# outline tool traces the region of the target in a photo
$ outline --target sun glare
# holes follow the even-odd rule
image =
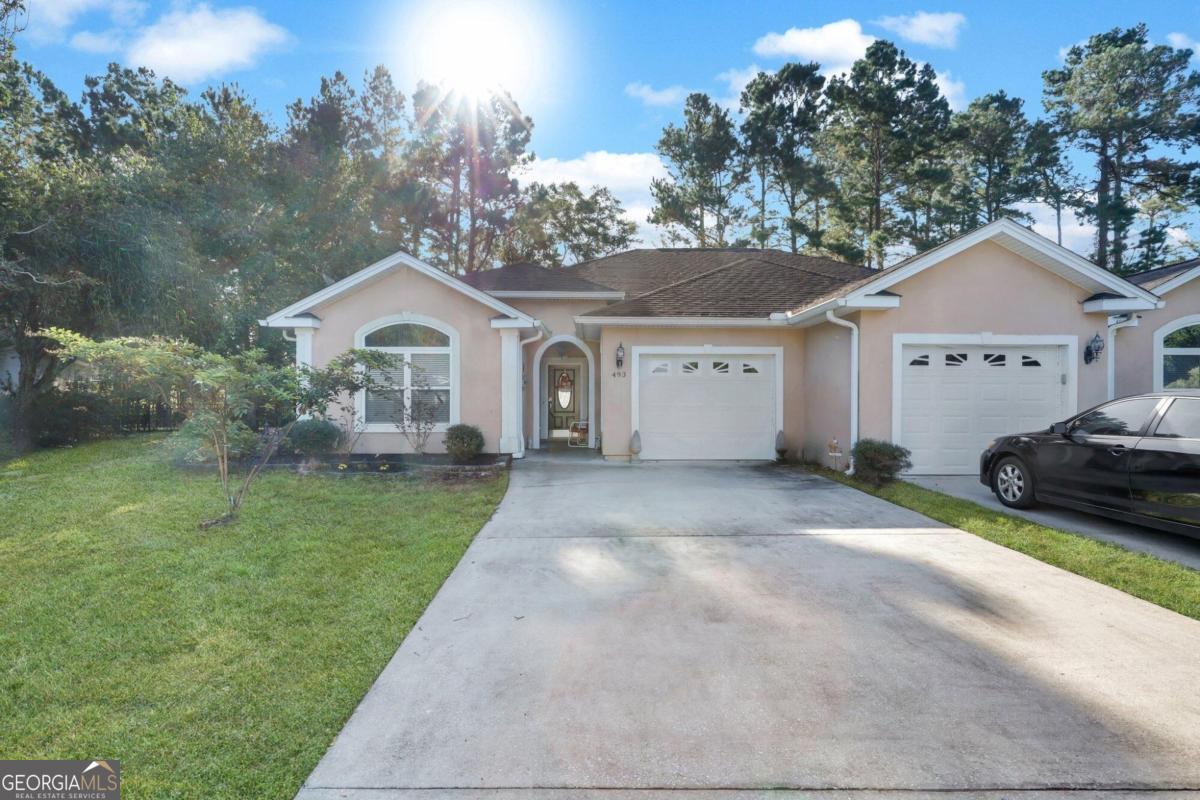
[[[432,2],[408,24],[414,73],[421,79],[443,85],[447,89],[469,97],[478,97],[501,90],[509,91],[518,102],[538,89],[540,57],[545,51],[545,44],[539,49],[540,16],[531,8],[516,4],[489,2]]]

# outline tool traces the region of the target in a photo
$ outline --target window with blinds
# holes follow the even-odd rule
[[[364,417],[367,425],[396,425],[426,413],[437,423],[449,423],[452,391],[451,356],[449,337],[440,331],[411,322],[379,329],[368,335],[365,340],[368,347],[394,353],[402,360],[403,366],[395,369],[373,371],[372,375],[389,389],[366,392]]]

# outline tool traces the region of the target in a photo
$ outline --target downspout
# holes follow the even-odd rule
[[[827,321],[835,325],[847,328],[851,331],[850,388],[850,435],[849,450],[850,454],[848,474],[852,475],[854,471],[853,449],[858,440],[859,416],[859,327],[854,323],[837,317],[834,310],[830,310],[825,313]]]
[[[539,322],[536,333],[530,337],[519,340],[519,350],[521,354],[521,372],[519,379],[522,404],[518,429],[519,439],[521,449],[519,454],[514,454],[514,458],[524,458],[526,446],[526,438],[524,434],[524,406],[525,390],[524,367],[524,349],[526,345],[536,342],[545,337],[546,329],[544,325]]]
[[[1107,365],[1107,399],[1111,400],[1116,398],[1116,331],[1122,328],[1137,326],[1140,318],[1132,313],[1118,316],[1110,317],[1107,330],[1107,339],[1106,348],[1109,354]]]

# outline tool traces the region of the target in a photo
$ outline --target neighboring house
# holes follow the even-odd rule
[[[859,436],[894,440],[913,450],[914,472],[971,474],[987,441],[997,434],[1037,428],[1115,395],[1152,390],[1152,343],[1141,338],[1146,331],[1186,325],[1200,312],[1200,281],[1186,289],[1127,281],[1014,222],[1002,219],[880,272],[830,259],[755,249],[639,249],[555,270],[522,263],[456,278],[400,252],[272,315],[262,324],[295,330],[298,362],[320,364],[351,347],[380,347],[400,354],[428,379],[405,390],[404,404],[425,392],[438,392],[442,428],[459,421],[480,426],[489,449],[521,456],[587,420],[587,440],[610,458],[629,458],[637,447],[643,459],[769,459],[775,456],[778,433],[790,453],[824,461],[833,438],[846,450]],[[407,445],[392,423],[397,411],[386,398],[358,398],[368,428],[358,447],[365,452],[403,451]],[[1109,328],[1144,314],[1141,327]]]

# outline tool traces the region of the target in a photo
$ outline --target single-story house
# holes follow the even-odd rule
[[[1011,220],[999,220],[881,271],[820,257],[757,249],[638,249],[555,270],[520,263],[463,276],[452,275],[399,252],[268,317],[262,324],[294,330],[297,362],[319,365],[351,347],[377,347],[400,354],[426,378],[407,387],[403,399],[360,397],[357,405],[366,430],[358,445],[363,452],[403,452],[408,445],[393,423],[397,406],[424,392],[439,402],[439,431],[458,421],[479,426],[490,450],[520,456],[570,434],[613,459],[771,459],[779,446],[794,455],[826,461],[833,441],[845,452],[860,436],[896,441],[913,450],[914,473],[971,473],[987,440],[999,434],[1041,427],[1111,397],[1161,388],[1200,363],[1200,350],[1179,345],[1200,321],[1200,264],[1177,265],[1124,279]]]

